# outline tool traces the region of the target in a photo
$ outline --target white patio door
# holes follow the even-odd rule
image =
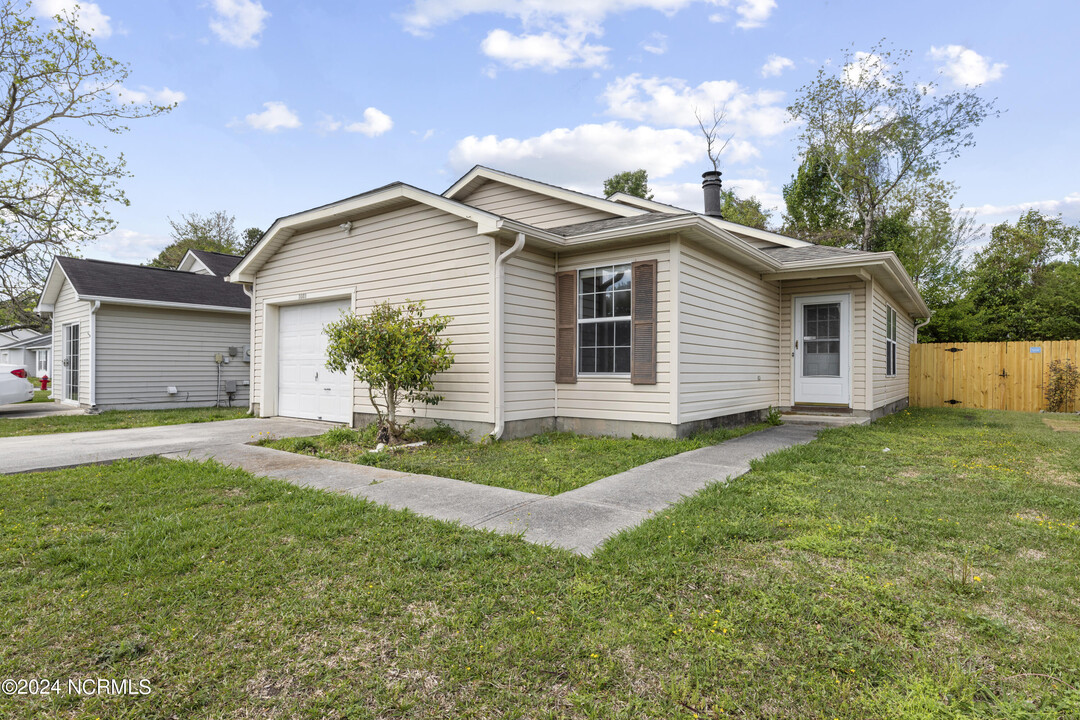
[[[837,406],[850,406],[851,388],[851,302],[850,295],[801,296],[795,299],[794,348],[794,403],[799,404],[819,404]]]
[[[75,402],[79,402],[79,391],[80,327],[78,323],[63,325],[63,364],[64,370],[62,399]]]

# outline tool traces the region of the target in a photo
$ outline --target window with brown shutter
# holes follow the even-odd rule
[[[632,319],[631,362],[631,384],[656,384],[656,378],[657,292],[657,260],[633,262],[632,266]]]
[[[555,382],[560,383],[576,383],[576,365],[577,301],[577,271],[571,270],[557,273],[556,278],[556,372]]]

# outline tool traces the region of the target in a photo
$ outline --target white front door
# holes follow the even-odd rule
[[[68,401],[79,402],[80,369],[79,365],[80,355],[80,327],[78,323],[63,325],[62,345],[64,373],[62,398]]]
[[[850,359],[851,347],[851,295],[801,296],[795,299],[794,348],[794,404],[823,404],[837,406],[849,406],[851,387]]]
[[[326,325],[340,318],[340,311],[351,306],[348,300],[329,301],[279,307],[278,373],[278,415],[348,423],[352,418],[352,382],[348,375],[332,372],[326,368],[326,353],[327,337],[322,330]]]

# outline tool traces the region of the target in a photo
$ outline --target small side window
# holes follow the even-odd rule
[[[896,329],[897,316],[896,312],[891,306],[887,306],[886,327],[886,376],[891,377],[896,375],[897,343],[897,327]]]

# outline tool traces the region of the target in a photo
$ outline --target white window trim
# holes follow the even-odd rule
[[[614,379],[619,380],[631,378],[631,372],[582,372],[580,365],[581,352],[580,339],[580,325],[585,324],[592,324],[622,321],[630,322],[630,343],[629,347],[632,354],[633,322],[633,263],[629,261],[619,261],[592,266],[577,268],[576,273],[575,293],[578,312],[580,315],[581,291],[581,273],[586,271],[616,267],[620,265],[626,265],[630,274],[631,286],[631,306],[629,315],[598,318],[577,318],[575,328],[575,341],[574,345],[576,374],[579,379],[595,380]]]
[[[897,377],[897,355],[898,315],[895,309],[886,304],[886,323],[885,342],[886,368],[885,377]],[[890,348],[892,352],[892,373],[889,372],[889,368]],[[891,319],[892,337],[890,337],[890,315]]]

